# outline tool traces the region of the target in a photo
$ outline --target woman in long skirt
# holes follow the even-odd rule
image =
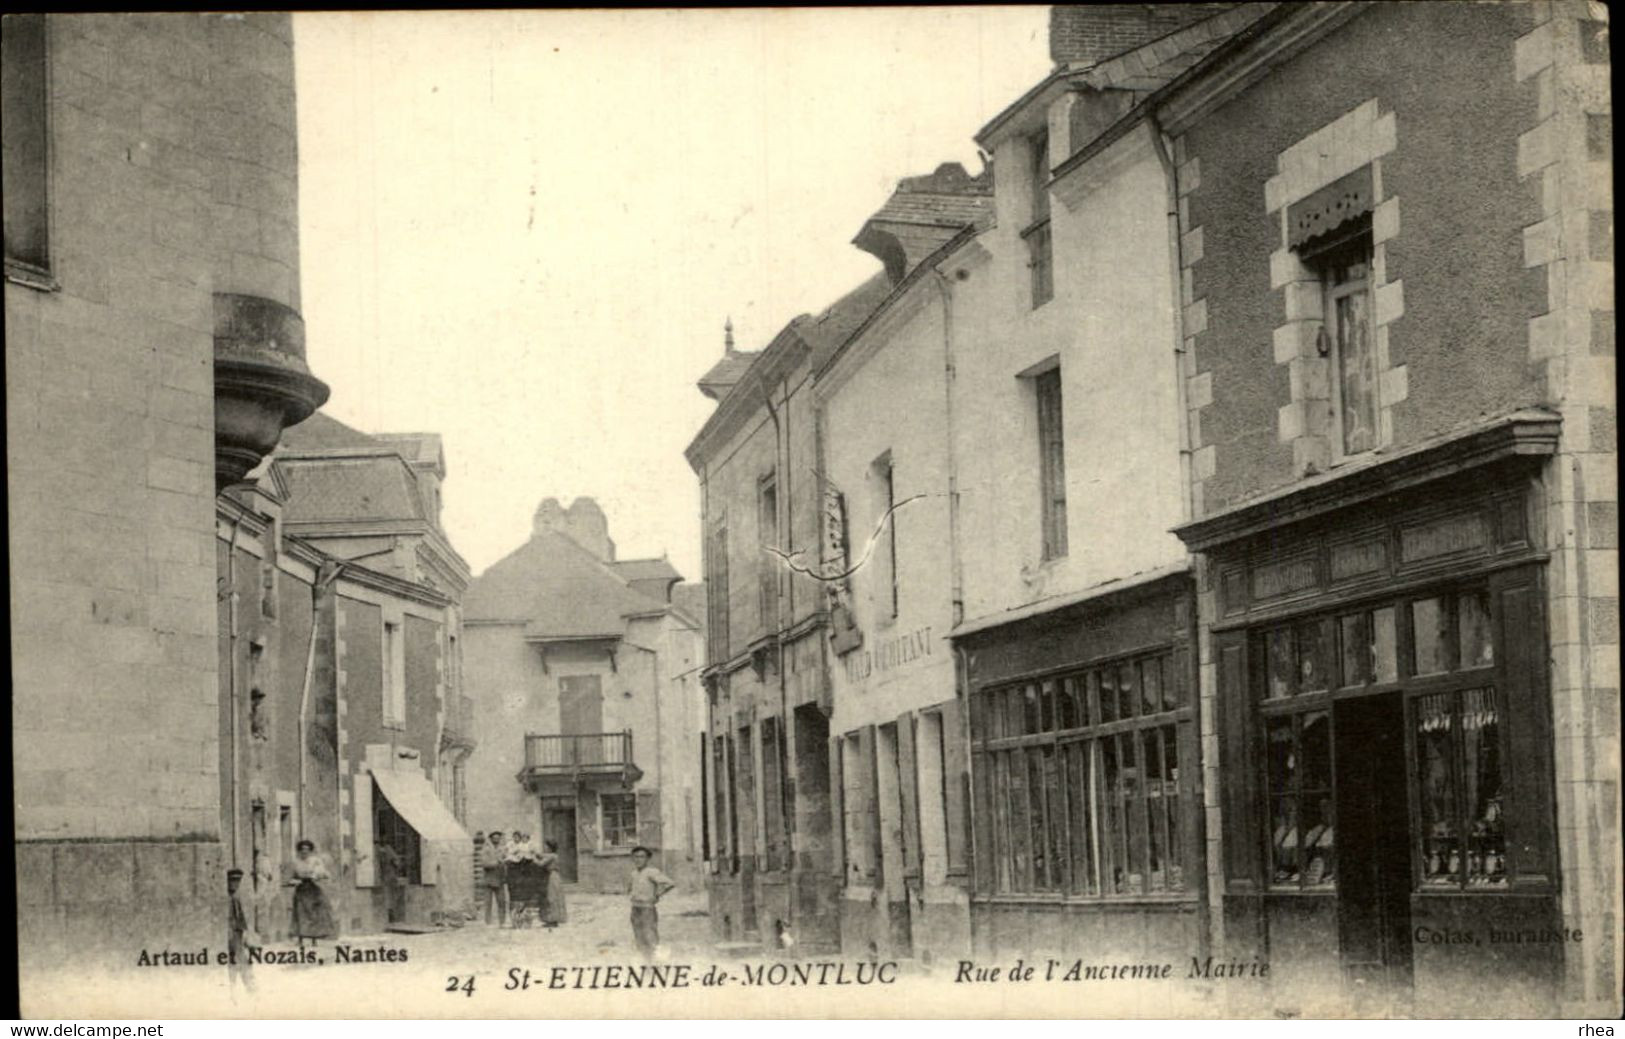
[[[541,917],[544,927],[551,929],[567,920],[567,911],[563,883],[559,868],[558,850],[556,841],[547,838],[544,842],[545,851],[539,860],[545,872],[545,878],[541,908]]]
[[[337,930],[332,911],[321,882],[331,878],[323,859],[317,854],[313,841],[305,839],[298,842],[292,872],[298,883],[293,897],[292,920],[292,931],[302,949],[307,939],[314,945],[317,939],[336,937]]]

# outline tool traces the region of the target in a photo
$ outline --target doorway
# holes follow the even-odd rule
[[[542,828],[543,839],[555,842],[558,850],[558,870],[563,881],[571,884],[578,882],[578,859],[576,817],[576,809],[572,807],[549,807],[543,807]]]
[[[1410,824],[1407,794],[1403,696],[1395,692],[1337,702],[1335,713],[1336,816],[1338,845],[1340,946],[1345,979],[1357,1000],[1365,995],[1382,1001],[1409,990],[1412,979],[1412,951],[1410,929]]]

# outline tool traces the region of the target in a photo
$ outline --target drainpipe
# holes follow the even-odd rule
[[[233,867],[239,867],[240,809],[241,782],[238,690],[239,680],[238,655],[238,598],[235,561],[241,527],[241,518],[232,519],[232,536],[229,544],[227,565],[228,605],[228,659],[229,721],[231,729],[231,863]]]
[[[308,740],[309,712],[312,689],[317,636],[321,620],[321,598],[343,572],[343,562],[327,560],[321,563],[312,586],[312,615],[300,704],[299,723],[298,825],[298,836],[301,840],[307,837],[307,806],[306,801],[309,751]]]
[[[956,374],[953,346],[953,327],[950,284],[940,269],[933,265],[932,271],[942,307],[946,445],[949,519],[949,540],[948,549],[950,566],[952,607],[950,631],[963,622],[964,604],[959,532],[959,503],[956,456],[954,446],[954,385]]]
[[[1174,303],[1173,333],[1176,368],[1176,406],[1178,415],[1181,494],[1184,521],[1194,520],[1194,490],[1192,486],[1192,462],[1194,446],[1191,442],[1189,413],[1187,403],[1187,356],[1185,346],[1181,269],[1181,238],[1179,224],[1177,171],[1170,156],[1165,135],[1154,114],[1147,118],[1147,125],[1157,157],[1163,168],[1166,197],[1166,213],[1168,228],[1170,274]]]

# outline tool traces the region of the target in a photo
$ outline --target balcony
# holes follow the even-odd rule
[[[617,733],[564,734],[525,734],[525,765],[518,778],[532,793],[553,792],[585,785],[591,781],[611,780],[627,785],[637,781],[643,773],[633,762],[633,734],[629,731]]]

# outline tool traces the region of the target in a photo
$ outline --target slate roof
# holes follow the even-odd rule
[[[625,617],[663,609],[665,601],[636,591],[618,571],[615,564],[601,561],[560,531],[542,531],[484,572],[471,583],[463,599],[464,621],[498,621],[525,622],[526,638],[551,639],[620,637],[625,631]],[[662,561],[629,561],[635,564]]]
[[[672,594],[672,604],[703,629],[707,622],[707,585],[703,582],[683,582],[674,587]]]
[[[289,489],[287,513],[292,522],[426,520],[414,475],[398,454],[376,454],[341,457],[284,459],[279,464]]]
[[[698,386],[705,395],[718,400],[741,380],[753,361],[760,355],[760,351],[730,351],[698,380]]]
[[[933,174],[904,178],[885,204],[869,218],[869,222],[888,222],[957,229],[975,221],[992,207],[993,184],[990,172],[986,170],[977,177],[970,177],[960,163],[942,163]]]
[[[847,339],[891,293],[893,286],[887,274],[881,270],[838,300],[817,316],[798,318],[798,331],[811,347],[811,363],[814,370],[818,370],[825,360],[844,343]]]
[[[1228,6],[1217,13],[1142,46],[1121,53],[1089,68],[1080,78],[1091,86],[1101,89],[1113,88],[1137,91],[1154,91],[1166,85],[1202,60],[1237,33],[1275,7],[1274,3],[1248,3]]]
[[[417,433],[385,433],[372,435],[372,439],[377,443],[394,448],[410,462],[425,465],[437,465],[443,460],[443,447],[441,435],[437,433],[415,432]]]
[[[288,487],[287,518],[294,523],[427,520],[417,481],[403,454],[408,447],[415,451],[431,437],[438,452],[438,434],[368,435],[318,411],[305,421],[285,431],[273,458]]]
[[[319,410],[302,422],[283,431],[279,446],[281,450],[289,451],[324,450],[334,448],[376,448],[380,446],[377,438],[348,426]]]

